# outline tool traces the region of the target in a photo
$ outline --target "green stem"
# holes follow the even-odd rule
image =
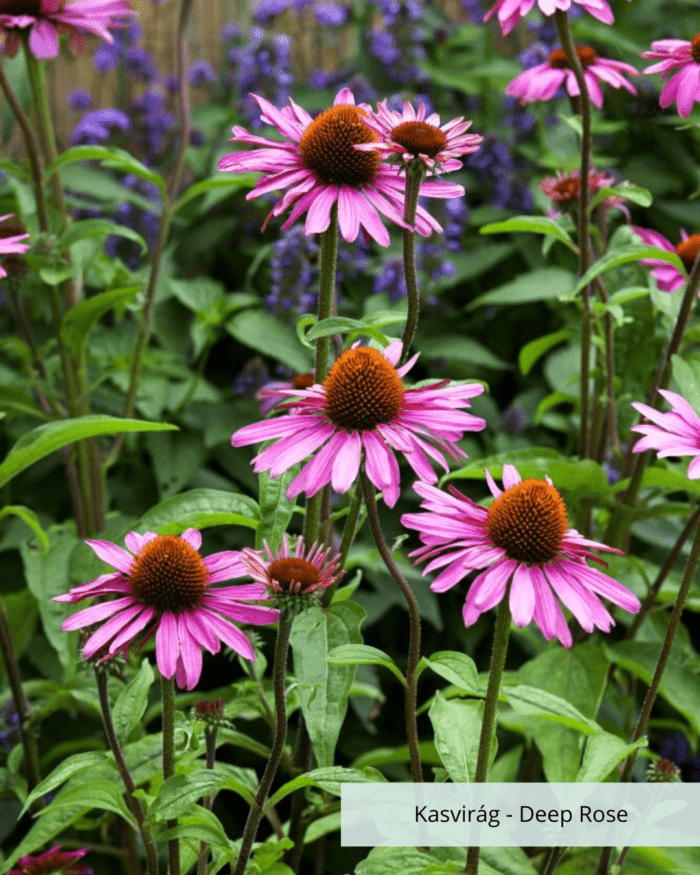
[[[373,486],[366,473],[363,465],[360,470],[360,476],[369,525],[380,555],[387,569],[401,590],[407,603],[409,615],[409,630],[408,661],[405,682],[405,727],[410,758],[411,773],[414,783],[423,782],[416,717],[417,695],[417,668],[420,657],[420,648],[421,628],[419,607],[414,593],[396,563],[384,539]]]
[[[158,875],[158,866],[156,846],[151,833],[147,825],[145,812],[141,802],[135,795],[136,788],[114,728],[108,694],[107,673],[96,667],[95,674],[99,699],[105,731],[108,743],[126,790],[127,803],[137,822],[139,830],[146,851],[148,875]]]
[[[163,741],[162,768],[164,782],[175,774],[174,729],[175,699],[174,679],[167,679],[161,676],[162,700],[162,719]],[[178,838],[168,839],[168,875],[180,875],[179,842]],[[166,822],[167,829],[171,829],[177,827],[177,819],[171,819]]]
[[[338,552],[341,558],[341,567],[345,566],[349,550],[353,543],[357,528],[357,523],[362,502],[362,492],[360,488],[356,487],[353,491],[349,506],[340,546]],[[342,579],[342,578],[333,583],[323,594],[323,605],[329,605],[333,596]]]
[[[33,790],[40,780],[39,760],[35,737],[28,724],[31,715],[30,707],[24,692],[20,671],[9,628],[8,619],[4,603],[0,595],[0,649],[2,653],[13,701],[14,707],[19,719],[19,728],[22,747],[24,754],[24,761],[28,791]]]
[[[496,725],[497,709],[502,677],[506,659],[511,620],[509,605],[510,583],[499,605],[494,632],[491,661],[480,738],[474,782],[483,784],[486,780],[491,761],[492,743]],[[468,851],[465,875],[478,875],[480,851],[480,846],[471,846]]]
[[[404,213],[404,219],[412,227],[403,229],[402,235],[403,245],[403,262],[408,304],[407,320],[402,338],[402,350],[399,365],[403,364],[408,357],[417,326],[420,306],[420,296],[418,287],[415,260],[415,234],[414,225],[421,182],[425,172],[424,164],[419,159],[414,159],[409,165],[406,172],[406,178]]]
[[[320,281],[318,303],[318,318],[319,322],[332,316],[334,311],[338,238],[338,207],[336,201],[331,210],[329,227],[321,234],[320,271]],[[304,531],[304,542],[310,545],[319,539],[322,517],[323,491],[307,498]],[[329,358],[331,338],[327,335],[317,339],[315,358],[315,383],[323,384],[329,369]]]
[[[159,231],[154,246],[138,337],[132,365],[129,385],[122,413],[125,418],[130,417],[134,411],[142,367],[151,332],[156,294],[162,259],[174,212],[173,205],[182,177],[184,165],[184,157],[191,125],[191,108],[189,94],[189,81],[187,76],[188,56],[187,30],[194,0],[183,0],[178,22],[177,43],[180,126],[180,138],[167,188]],[[104,463],[105,470],[115,462],[122,448],[126,434],[118,435]]]
[[[591,103],[582,67],[574,46],[569,20],[566,12],[558,9],[554,13],[556,26],[569,67],[573,73],[579,88],[580,109],[582,130],[581,139],[580,187],[578,211],[579,256],[579,274],[583,276],[590,266],[589,199],[589,176],[591,160]],[[581,424],[579,448],[580,459],[587,458],[590,450],[589,441],[589,379],[591,336],[591,317],[589,287],[582,288],[582,336],[580,388],[581,402]]]
[[[270,789],[281,759],[287,735],[287,719],[285,689],[287,658],[293,617],[283,610],[280,617],[273,666],[273,685],[276,714],[273,743],[269,758],[253,803],[248,814],[242,837],[241,847],[235,865],[231,867],[231,875],[243,875],[248,861]]]
[[[206,768],[211,770],[215,767],[216,753],[216,747],[217,725],[207,725],[204,730],[205,738],[206,762]],[[209,845],[203,841],[200,844],[199,855],[197,865],[197,875],[206,875]],[[205,809],[211,811],[213,807],[214,796],[212,795],[205,798],[202,804]]]

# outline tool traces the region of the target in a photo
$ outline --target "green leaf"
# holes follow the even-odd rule
[[[588,735],[602,731],[601,727],[593,720],[586,717],[576,708],[564,699],[544,690],[526,685],[519,685],[514,687],[507,687],[502,690],[504,696],[517,713],[525,716],[540,717],[568,726]]]
[[[286,491],[292,481],[299,471],[299,465],[294,465],[280,476],[272,478],[266,470],[258,475],[259,500],[261,521],[256,532],[256,549],[263,549],[263,543],[267,542],[273,551],[278,548],[291,520],[297,504],[297,498],[287,499]]]
[[[331,665],[326,658],[332,649],[342,644],[361,643],[360,626],[366,615],[364,609],[352,601],[333,602],[327,609],[314,605],[294,618],[291,636],[291,642],[294,654],[294,667],[302,710],[318,765],[323,768],[332,766],[335,748],[347,708],[348,695],[356,672],[355,665]]]
[[[178,427],[169,424],[127,419],[104,415],[91,415],[62,420],[42,425],[24,434],[11,449],[0,466],[0,487],[34,463],[67,445],[93,436],[125,432],[173,430]]]
[[[13,505],[7,505],[0,510],[0,519],[9,515],[14,515],[20,519],[33,531],[40,543],[43,551],[47,552],[49,548],[49,540],[47,535],[42,526],[36,513],[30,509],[23,506]]]
[[[208,769],[202,769],[186,775],[175,775],[167,779],[161,786],[156,797],[149,810],[149,815],[156,819],[161,820],[176,818],[188,811],[191,805],[199,799],[210,795],[220,788],[226,780],[214,770]]]
[[[63,832],[89,810],[89,806],[82,804],[75,804],[72,808],[56,807],[52,805],[42,811],[42,814],[31,827],[25,836],[9,856],[0,863],[0,873],[4,873],[10,870],[19,858],[33,853]]]
[[[658,693],[675,709],[686,717],[696,733],[700,733],[700,676],[695,666],[680,652],[678,639],[670,655],[660,683]],[[655,643],[638,642],[634,641],[605,647],[606,654],[612,662],[620,665],[649,684],[654,673],[659,657],[659,645]]]
[[[96,809],[110,811],[118,815],[136,830],[137,826],[136,821],[127,807],[123,797],[123,791],[115,776],[114,782],[96,780],[84,781],[65,789],[53,800],[45,811],[55,811],[62,808],[73,810],[76,805],[82,805],[84,810]],[[38,817],[43,817],[45,812],[41,811]]]
[[[172,838],[189,839],[194,840],[198,848],[200,842],[205,842],[214,848],[218,848],[223,851],[227,860],[234,863],[237,857],[231,841],[226,834],[225,830],[219,819],[210,811],[198,805],[190,805],[186,813],[180,814],[177,826],[159,833],[159,838],[162,842]]]
[[[469,693],[478,694],[479,690],[479,684],[478,673],[474,661],[464,653],[456,651],[439,651],[424,659],[427,666],[450,683]]]
[[[479,307],[490,305],[517,305],[536,301],[556,299],[562,295],[569,294],[574,277],[572,272],[556,267],[543,267],[522,275],[511,281],[477,297],[465,309],[470,311]]]
[[[563,243],[570,249],[576,253],[577,248],[569,235],[556,220],[550,218],[538,216],[519,216],[501,222],[491,223],[480,228],[480,234],[488,234],[522,232],[536,233],[550,236]]]
[[[75,221],[71,222],[58,240],[57,245],[58,251],[64,251],[78,241],[95,237],[105,237],[113,235],[131,240],[140,246],[142,255],[148,251],[148,245],[142,235],[130,227],[104,219],[95,218]]]
[[[67,346],[78,360],[82,358],[89,333],[103,314],[120,305],[130,302],[143,287],[139,285],[127,287],[102,292],[82,301],[67,311],[61,323],[60,332],[61,341]]]
[[[551,349],[558,344],[571,339],[575,336],[575,332],[569,329],[563,329],[540,337],[526,344],[520,351],[518,358],[518,364],[522,374],[527,375],[537,361]]]
[[[27,811],[35,800],[51,792],[72,777],[95,765],[107,762],[107,753],[90,751],[73,755],[64,760],[45,778],[41,781],[28,796],[20,813],[20,817]]]
[[[172,207],[172,214],[176,213],[192,200],[203,194],[216,190],[221,195],[226,196],[230,193],[245,188],[252,188],[258,175],[254,174],[244,174],[236,175],[225,173],[208,178],[195,183],[185,190]]]
[[[479,342],[461,335],[446,334],[433,338],[425,338],[421,344],[421,352],[423,356],[430,358],[437,358],[452,359],[473,366],[478,366],[502,370],[512,368],[511,364],[497,357],[486,347]]]
[[[340,797],[340,788],[342,783],[376,783],[385,782],[386,778],[377,770],[373,768],[348,768],[337,766],[332,767],[316,769],[301,775],[283,785],[268,801],[265,806],[265,812],[269,811],[287,796],[299,789],[310,786],[315,786]]]
[[[623,181],[617,185],[602,188],[597,191],[591,200],[589,207],[592,209],[609,197],[621,197],[643,207],[648,207],[653,203],[653,198],[650,191],[647,189],[629,182]]]
[[[647,739],[643,737],[628,745],[617,736],[606,732],[602,732],[590,737],[587,742],[583,762],[575,780],[579,782],[601,783],[606,780],[618,764],[634,751],[640,747],[647,745]]]
[[[250,497],[223,490],[205,489],[194,489],[165,499],[141,517],[137,524],[139,528],[154,530],[161,534],[179,534],[189,527],[200,529],[220,525],[240,525],[255,529],[260,523],[256,502]]]
[[[632,243],[612,249],[595,262],[574,287],[572,294],[576,293],[591,283],[594,278],[611,269],[629,263],[651,258],[664,261],[673,265],[685,276],[686,271],[677,253],[644,244]]]
[[[309,353],[298,340],[295,330],[264,311],[255,309],[248,309],[235,314],[225,325],[227,331],[243,345],[276,359],[299,373],[305,373],[311,369],[312,365]]]
[[[116,146],[84,145],[70,148],[64,151],[47,166],[45,178],[47,182],[56,171],[70,164],[86,160],[96,160],[103,166],[116,169],[133,174],[156,185],[164,199],[167,193],[165,181],[162,176],[144,165],[128,152]]]
[[[139,723],[146,709],[150,688],[155,678],[153,670],[147,659],[144,659],[138,673],[120,693],[113,707],[112,714],[115,732],[120,743],[124,744],[132,731]]]
[[[673,355],[672,360],[673,378],[677,382],[682,394],[686,401],[691,404],[696,411],[700,410],[700,362],[694,360],[687,362],[678,355]],[[668,409],[665,402],[664,410]]]
[[[469,782],[474,779],[478,754],[481,726],[483,720],[484,702],[475,700],[447,699],[437,690],[428,714],[434,730],[435,744],[445,767],[454,782]],[[492,740],[491,764],[495,758],[497,745],[494,732]]]
[[[345,644],[332,649],[328,656],[328,663],[343,665],[372,664],[385,666],[394,674],[401,683],[406,683],[402,673],[390,657],[380,649],[365,644]]]

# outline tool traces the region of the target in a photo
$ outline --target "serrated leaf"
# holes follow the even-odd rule
[[[19,816],[21,817],[30,807],[35,800],[53,791],[72,777],[95,765],[105,763],[107,759],[107,753],[90,751],[71,756],[61,762],[47,777],[40,781],[27,798]]]
[[[23,435],[10,450],[0,467],[0,487],[34,463],[67,445],[93,436],[126,432],[175,430],[176,426],[169,424],[135,420],[103,415],[88,415],[54,422],[42,425]]]

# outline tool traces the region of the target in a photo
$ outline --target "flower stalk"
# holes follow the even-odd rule
[[[589,268],[591,261],[589,222],[589,187],[588,183],[591,163],[591,102],[582,67],[573,42],[569,18],[565,11],[557,9],[554,14],[557,29],[568,64],[574,75],[579,89],[579,99],[582,131],[581,136],[580,189],[578,210],[579,260],[579,273],[582,277]],[[580,378],[581,423],[579,445],[579,455],[581,459],[588,458],[590,451],[589,419],[590,413],[589,383],[590,373],[591,325],[590,291],[587,285],[581,290],[582,302],[582,340]]]
[[[161,676],[162,702],[163,709],[162,714],[163,747],[162,760],[163,781],[175,775],[174,726],[175,702],[175,692],[174,679]],[[168,875],[180,875],[179,839],[171,837],[168,841]],[[167,828],[172,829],[177,826],[177,819],[171,819],[166,822]]]
[[[420,613],[415,595],[395,561],[383,535],[374,490],[363,465],[360,470],[360,476],[369,525],[380,555],[387,569],[401,590],[407,603],[409,614],[409,629],[408,662],[405,680],[405,722],[407,741],[409,749],[411,773],[414,783],[423,782],[416,717],[417,697],[417,668],[420,657],[420,644],[421,632]]]
[[[402,339],[402,351],[399,365],[404,364],[408,357],[417,326],[420,306],[420,295],[418,287],[415,259],[415,231],[414,226],[421,182],[425,173],[425,168],[421,160],[416,158],[409,163],[406,172],[406,182],[404,208],[404,219],[410,227],[404,228],[402,234],[404,275],[406,284],[408,307],[407,318]]]
[[[207,724],[204,729],[205,743],[205,763],[207,769],[213,770],[216,758],[216,739],[218,726]],[[197,875],[206,875],[209,846],[206,842],[201,841],[197,865]],[[202,806],[211,812],[215,796],[211,795],[203,799]]]
[[[486,781],[491,761],[492,745],[496,724],[497,709],[502,677],[505,665],[511,622],[509,603],[509,584],[498,608],[494,632],[492,651],[477,760],[474,779],[474,783],[482,783]],[[480,846],[471,846],[468,851],[465,875],[478,875],[479,868]]]
[[[107,679],[107,672],[95,666],[95,674],[98,694],[105,732],[110,750],[125,787],[127,803],[138,824],[139,831],[145,847],[147,860],[147,875],[158,875],[158,864],[156,847],[150,830],[146,822],[146,816],[142,803],[135,795],[136,788],[114,728],[108,694]]]
[[[276,713],[272,748],[252,806],[249,811],[243,833],[241,847],[235,864],[231,868],[231,875],[243,875],[247,865],[266,801],[283,753],[287,732],[286,694],[285,687],[288,652],[294,611],[283,610],[280,616],[273,666],[273,687]]]

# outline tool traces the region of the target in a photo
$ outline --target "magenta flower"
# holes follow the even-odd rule
[[[322,385],[317,384],[303,391],[281,390],[279,397],[293,397],[293,404],[285,415],[241,428],[232,435],[231,444],[240,446],[274,439],[273,443],[253,459],[255,472],[269,470],[272,477],[277,477],[301,460],[313,455],[287,489],[290,498],[302,493],[312,496],[329,482],[337,493],[345,493],[356,480],[363,452],[367,475],[391,508],[398,501],[400,477],[394,449],[403,454],[419,478],[431,483],[437,480],[428,456],[448,471],[444,455],[432,443],[455,459],[467,456],[456,444],[466,431],[478,431],[485,427],[484,420],[459,410],[469,406],[469,399],[484,392],[481,384],[471,383],[448,386],[446,380],[417,388],[405,388],[402,378],[416,362],[418,354],[400,368],[395,367],[401,355],[401,341],[394,341],[381,353],[370,347],[353,347],[338,358]]]
[[[641,53],[641,58],[658,59],[658,63],[652,64],[644,69],[643,74],[660,72],[662,82],[677,67],[677,72],[668,79],[661,93],[659,101],[661,108],[668,108],[675,100],[679,115],[685,118],[689,115],[695,101],[700,102],[700,33],[690,41],[669,39],[652,42],[650,51]]]
[[[383,162],[377,152],[357,150],[355,145],[377,142],[377,135],[369,125],[372,110],[366,105],[356,106],[352,92],[346,88],[337,93],[333,106],[314,119],[290,98],[290,106],[279,110],[259,95],[252,95],[262,109],[261,120],[275,126],[286,139],[283,143],[248,133],[243,127],[234,126],[232,142],[243,142],[264,148],[225,155],[219,162],[218,169],[234,172],[258,171],[264,173],[247,197],[252,199],[273,191],[287,190],[265,219],[263,230],[271,218],[283,214],[291,207],[291,213],[281,228],[285,230],[306,213],[305,230],[307,234],[323,232],[329,227],[332,207],[337,204],[340,231],[346,241],[355,241],[362,226],[366,236],[385,246],[389,246],[389,235],[380,218],[380,213],[403,228],[407,226],[403,219],[405,179],[395,168]],[[451,183],[429,181],[421,184],[420,195],[449,198],[464,195],[464,188]],[[415,229],[424,236],[443,229],[420,205],[416,214]]]
[[[340,566],[341,558],[338,553],[329,561],[331,548],[323,550],[321,545],[315,543],[306,550],[302,536],[297,539],[293,555],[290,551],[289,538],[285,532],[279,548],[274,553],[266,542],[262,552],[247,548],[242,551],[241,558],[253,580],[264,586],[272,597],[283,595],[300,596],[310,595],[320,589],[325,589],[342,576],[343,572]]]
[[[74,588],[52,600],[73,602],[92,597],[117,594],[118,598],[102,602],[82,610],[66,619],[61,627],[67,632],[106,621],[86,641],[83,650],[84,658],[90,658],[106,649],[106,658],[125,650],[139,635],[144,640],[155,632],[156,660],[160,673],[167,678],[175,677],[180,688],[193,689],[199,680],[202,668],[202,648],[217,654],[221,641],[251,662],[255,657],[253,648],[244,633],[228,620],[256,625],[276,622],[280,615],[276,609],[246,603],[268,598],[265,588],[257,584],[212,588],[211,584],[246,575],[239,551],[223,551],[203,558],[198,552],[202,539],[199,531],[189,528],[179,536],[130,532],[125,539],[129,552],[110,542],[99,540],[86,541],[100,558],[117,570]]]
[[[519,98],[522,103],[551,99],[562,85],[566,85],[567,93],[572,97],[579,96],[579,89],[574,73],[570,68],[565,53],[562,49],[555,49],[547,61],[524,71],[513,79],[506,88],[506,94]],[[577,46],[576,51],[583,70],[584,77],[592,104],[599,108],[603,105],[603,95],[598,81],[605,82],[616,88],[624,88],[632,94],[636,94],[636,89],[622,74],[639,75],[638,71],[629,64],[599,57],[593,49],[587,46]]]
[[[585,631],[592,632],[595,627],[607,632],[615,623],[598,595],[633,613],[639,610],[641,604],[634,594],[613,579],[586,564],[586,558],[604,564],[590,549],[618,553],[622,552],[587,539],[569,527],[565,504],[550,480],[522,479],[514,466],[505,464],[503,471],[504,491],[500,489],[486,470],[486,479],[495,499],[488,509],[477,504],[451,486],[448,494],[426,483],[415,483],[414,488],[423,499],[424,512],[405,514],[400,519],[404,526],[418,530],[424,546],[410,554],[420,561],[431,559],[422,574],[444,568],[430,586],[434,592],[445,592],[475,570],[484,569],[470,584],[463,609],[463,619],[466,626],[474,624],[481,614],[497,605],[503,599],[510,581],[509,609],[515,624],[522,628],[534,620],[548,641],[555,637],[566,647],[572,646],[572,637],[558,599],[571,611]]]
[[[301,390],[312,387],[314,383],[314,371],[297,374],[290,379],[285,381],[271,381],[263,385],[255,394],[255,398],[259,403],[260,414],[266,414],[283,401],[279,394],[280,390]]]
[[[378,104],[376,112],[367,120],[367,124],[380,138],[380,142],[361,144],[355,147],[360,150],[375,150],[385,159],[397,154],[405,164],[417,157],[428,170],[450,171],[459,169],[462,165],[458,157],[475,152],[483,141],[482,135],[465,133],[473,122],[458,117],[441,126],[439,114],[434,113],[425,118],[425,105],[421,102],[416,110],[408,100],[404,104],[402,112],[389,109],[385,100]]]
[[[19,242],[30,237],[30,234],[26,233],[20,235],[4,237],[0,237],[0,255],[5,254],[21,254],[30,249],[30,245]],[[0,278],[7,277],[7,272],[0,264]],[[0,216],[0,222],[4,221],[12,217],[13,213]]]
[[[21,856],[16,863],[19,868],[11,869],[6,875],[53,875],[53,873],[61,873],[61,875],[94,875],[93,869],[89,866],[76,862],[88,853],[89,849],[85,848],[72,851],[62,851],[61,846],[57,845],[37,856]]]
[[[611,8],[605,0],[537,0],[537,5],[541,13],[546,16],[552,16],[557,9],[565,11],[571,8],[572,4],[577,4],[583,7],[593,16],[606,24],[611,24],[615,21]],[[535,0],[497,0],[493,7],[486,13],[483,20],[488,21],[496,12],[503,36],[507,35],[522,17],[528,14],[535,5]]]
[[[633,226],[633,230],[645,243],[667,251],[676,253],[683,263],[688,273],[692,270],[693,265],[700,250],[700,234],[689,235],[681,228],[681,241],[676,247],[666,238],[654,230]],[[680,272],[677,267],[661,259],[640,259],[641,264],[652,267],[651,274],[654,278],[659,290],[665,292],[672,292],[684,286],[687,281],[687,275]]]
[[[669,457],[694,456],[689,465],[687,475],[689,479],[700,479],[700,418],[694,409],[681,395],[659,388],[659,392],[672,408],[672,412],[661,413],[648,405],[636,402],[631,404],[637,411],[653,423],[633,426],[632,430],[644,435],[633,447],[633,452],[644,452],[650,449],[657,450],[659,458]]]
[[[120,17],[137,15],[135,11],[130,9],[128,0],[3,0],[0,4],[0,29],[7,29],[4,48],[5,54],[11,57],[15,55],[21,43],[20,29],[30,28],[29,46],[32,53],[37,59],[55,58],[59,52],[59,34],[68,33],[68,48],[72,55],[80,54],[84,46],[86,33],[91,33],[110,43],[114,41],[108,28],[121,26]]]

